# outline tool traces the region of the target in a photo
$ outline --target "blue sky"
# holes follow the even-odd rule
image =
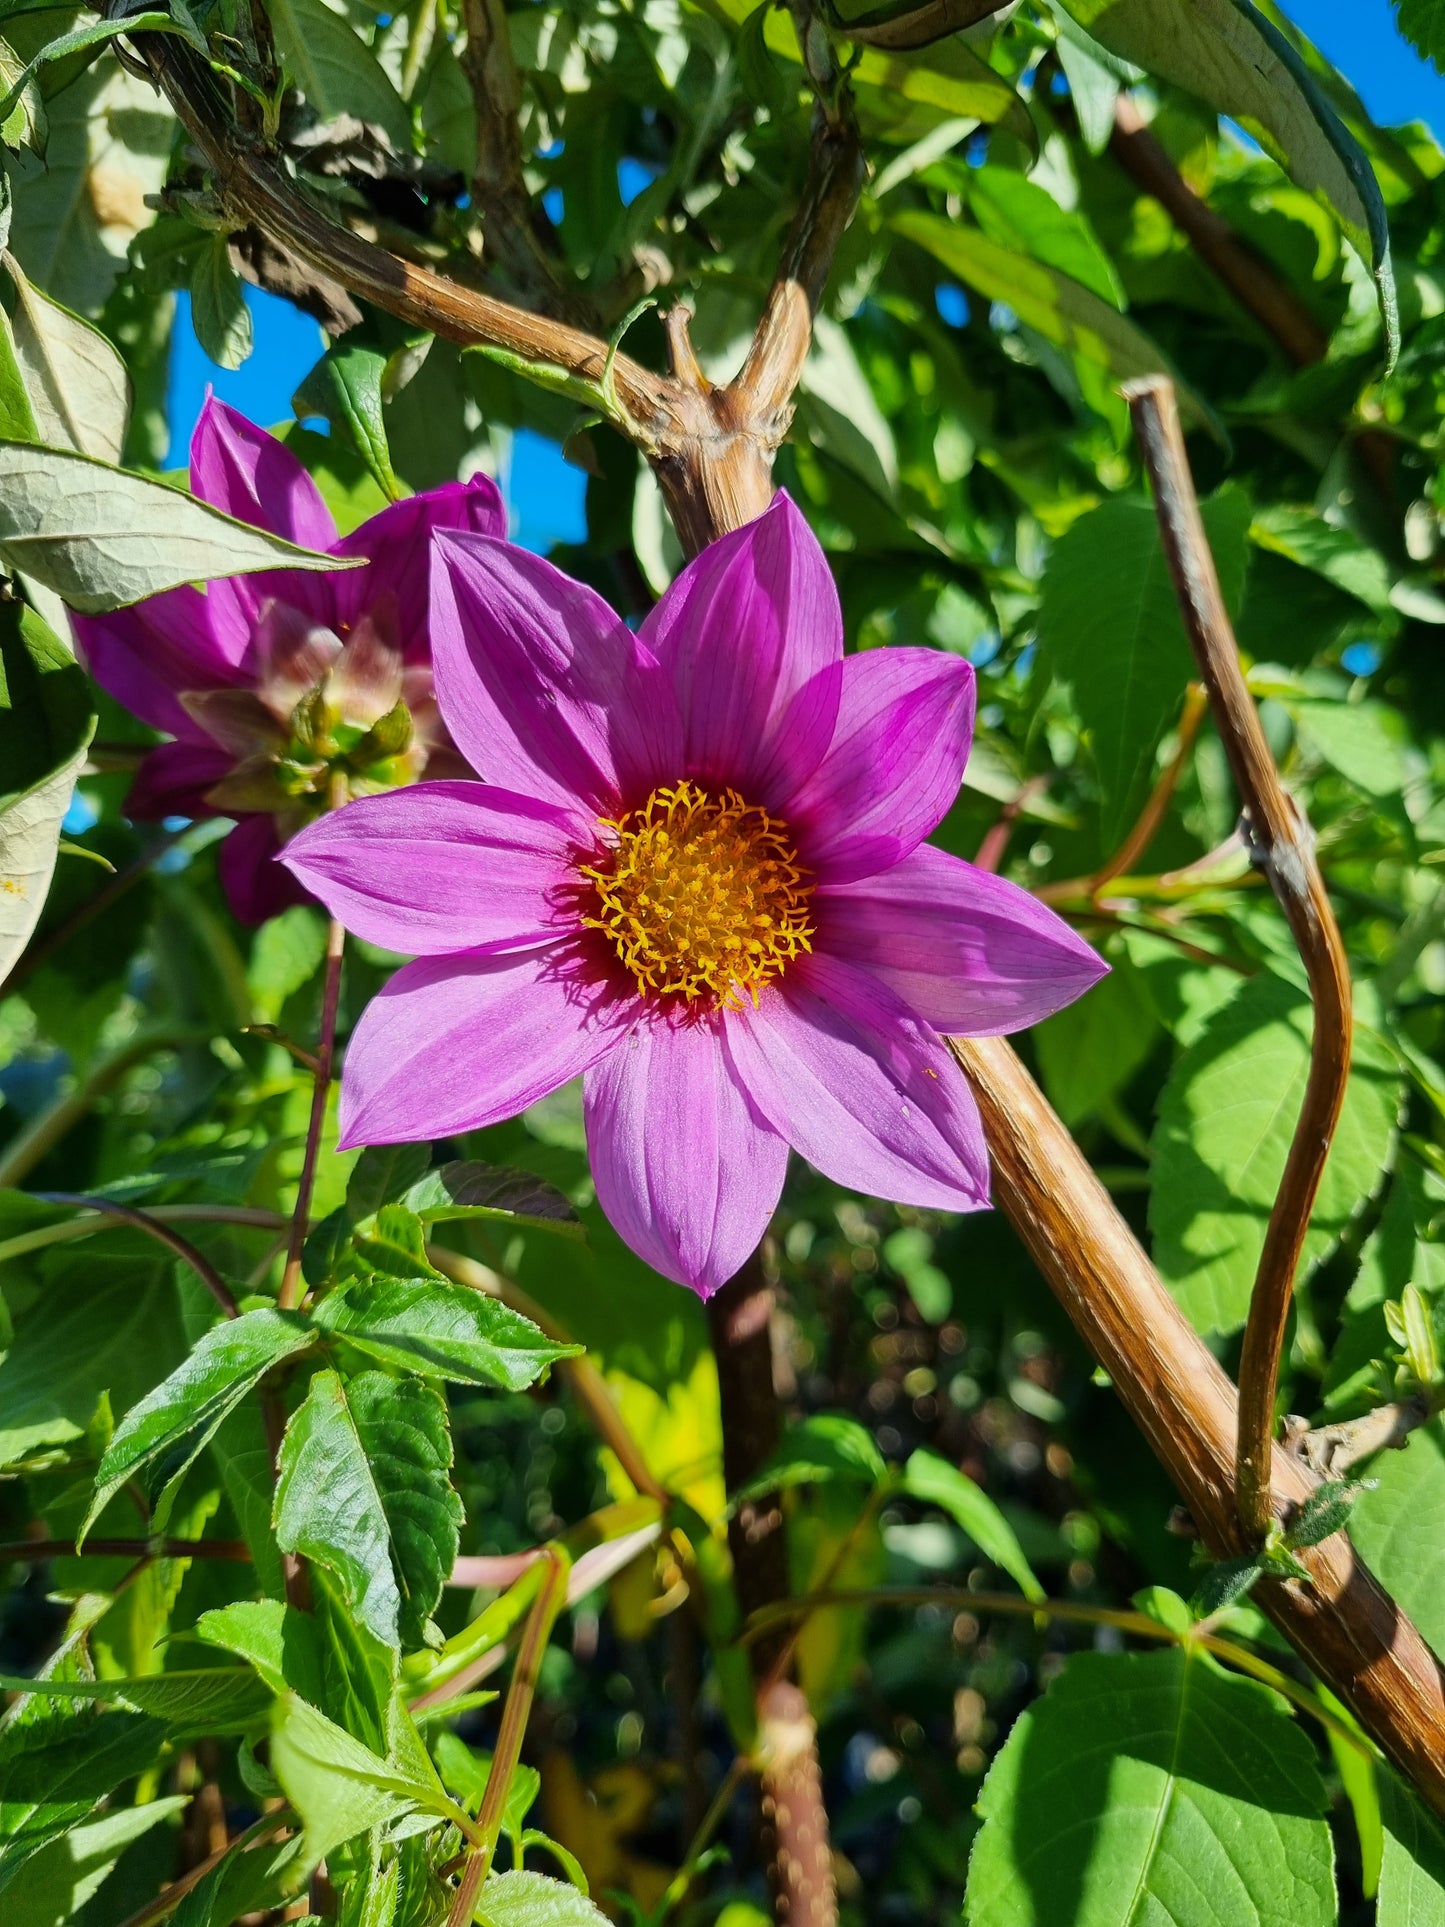
[[[258,422],[273,426],[291,418],[290,397],[323,348],[319,326],[283,301],[247,288],[255,324],[255,352],[237,372],[222,371],[204,355],[190,325],[187,297],[181,296],[172,341],[168,410],[172,434],[169,464],[183,466],[187,441],[209,383],[221,397]],[[1391,0],[1286,0],[1289,14],[1353,83],[1373,117],[1386,125],[1419,118],[1445,136],[1445,78],[1417,55],[1395,28]],[[514,538],[543,552],[557,541],[579,541],[585,531],[585,477],[563,461],[556,445],[525,431],[515,438],[510,468],[503,480]],[[648,177],[634,162],[619,183],[626,201],[640,192]]]

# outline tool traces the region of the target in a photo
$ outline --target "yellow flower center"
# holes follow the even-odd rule
[[[595,889],[597,913],[583,921],[608,936],[641,993],[670,994],[740,1009],[742,994],[757,1004],[760,988],[783,973],[790,961],[811,948],[811,877],[798,863],[786,826],[730,789],[714,794],[685,781],[655,790],[645,805],[605,825],[616,834],[615,845],[596,866],[581,869]]]

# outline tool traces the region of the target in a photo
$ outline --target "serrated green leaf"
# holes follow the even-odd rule
[[[572,1885],[529,1871],[514,1871],[491,1877],[483,1886],[475,1917],[485,1927],[603,1927],[606,1918],[593,1902]]]
[[[438,1279],[375,1277],[346,1282],[321,1301],[312,1315],[317,1326],[387,1364],[428,1377],[458,1383],[494,1385],[517,1391],[529,1386],[557,1359],[577,1355],[581,1348],[552,1342],[530,1321],[490,1297]]]
[[[0,1691],[32,1693],[41,1697],[122,1705],[166,1723],[172,1739],[238,1734],[258,1726],[269,1716],[273,1695],[250,1671],[228,1667],[92,1681],[37,1681],[0,1674]]]
[[[276,1598],[238,1602],[202,1614],[195,1624],[196,1637],[245,1658],[276,1695],[291,1690],[312,1703],[322,1705],[324,1692],[317,1626],[314,1617]]]
[[[271,1743],[271,1762],[277,1778],[305,1824],[307,1858],[312,1864],[357,1835],[420,1811],[454,1823],[466,1818],[444,1792],[423,1751],[418,1761],[409,1754],[406,1763],[377,1755],[319,1711],[293,1694],[279,1702]]]
[[[452,1455],[445,1403],[435,1391],[417,1381],[368,1372],[348,1380],[329,1370],[315,1374],[306,1401],[293,1415],[282,1443],[275,1510],[277,1538],[282,1549],[325,1563],[337,1576],[352,1612],[373,1635],[391,1645],[418,1646],[456,1555],[462,1506],[448,1478]]]
[[[1055,675],[1068,687],[1090,741],[1101,787],[1100,836],[1105,853],[1120,843],[1137,816],[1153,783],[1159,744],[1177,722],[1184,693],[1195,671],[1151,505],[1139,499],[1115,498],[1077,520],[1052,550],[1044,571],[1038,623],[1040,653]],[[1237,613],[1244,587],[1250,503],[1242,490],[1230,485],[1200,505],[1228,609]]]
[[[291,403],[298,420],[319,415],[334,426],[348,431],[365,466],[389,500],[397,500],[405,491],[393,470],[383,412],[389,357],[380,348],[343,341],[331,347],[297,390]]]
[[[1144,1921],[1203,1927],[1248,1920],[1256,1927],[1332,1927],[1336,1918],[1332,1844],[1324,1815],[1326,1800],[1310,1740],[1290,1719],[1282,1701],[1256,1683],[1227,1675],[1204,1654],[1182,1649],[1138,1655],[1075,1654],[1042,1699],[1020,1718],[990,1771],[978,1805],[984,1821],[970,1863],[965,1918],[978,1927],[1134,1927]]]
[[[120,462],[130,407],[130,380],[123,360],[107,336],[32,285],[13,255],[3,258],[17,294],[11,326],[17,362],[26,383],[38,441],[113,462]]]
[[[228,238],[220,232],[211,236],[206,246],[198,253],[191,273],[190,288],[192,321],[198,341],[211,360],[225,369],[238,369],[253,353],[254,329],[243,286],[230,259]]]
[[[472,1219],[506,1221],[530,1228],[545,1229],[580,1241],[586,1234],[565,1194],[530,1173],[468,1160],[450,1162],[426,1173],[398,1199],[425,1224]]]
[[[1199,1331],[1230,1332],[1243,1324],[1268,1218],[1279,1184],[1308,1075],[1311,1014],[1305,994],[1279,978],[1265,973],[1243,984],[1227,1004],[1212,1014],[1198,1038],[1177,1061],[1164,1091],[1152,1144],[1154,1181],[1149,1204],[1155,1260],[1179,1302]],[[1354,1062],[1345,1101],[1306,1239],[1302,1265],[1309,1267],[1326,1252],[1376,1188],[1389,1164],[1399,1097],[1395,1063],[1378,1040],[1362,1025],[1356,1028]]]
[[[179,489],[77,453],[0,438],[0,566],[32,576],[80,612],[95,613],[127,605],[187,582],[274,568],[326,570],[349,566],[347,561],[311,552],[220,513]]]
[[[1038,1601],[1046,1597],[1042,1586],[1033,1573],[1014,1532],[992,1499],[968,1476],[940,1456],[922,1447],[911,1455],[904,1468],[900,1488],[914,1498],[945,1510],[991,1561],[1011,1576],[1027,1598]]]
[[[1192,1602],[1194,1614],[1200,1618],[1208,1618],[1248,1596],[1262,1575],[1263,1567],[1259,1557],[1244,1556],[1211,1564]]]
[[[430,1147],[424,1144],[364,1147],[352,1171],[347,1186],[345,1208],[351,1224],[358,1227],[370,1221],[384,1205],[401,1199],[424,1178],[429,1165]]]
[[[304,1845],[300,1837],[280,1841],[267,1837],[249,1848],[238,1846],[183,1898],[170,1917],[171,1927],[229,1927],[241,1917],[275,1910],[296,1891],[305,1876]]]
[[[131,1479],[139,1478],[152,1493],[161,1489],[192,1463],[226,1417],[276,1364],[311,1347],[316,1335],[300,1315],[262,1307],[219,1323],[204,1333],[184,1363],[142,1401],[125,1413],[97,1472],[95,1497],[83,1531],[87,1530],[115,1493]]]

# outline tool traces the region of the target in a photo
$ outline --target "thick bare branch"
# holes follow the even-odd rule
[[[1342,1108],[1350,1064],[1352,1033],[1351,987],[1345,949],[1316,859],[1313,833],[1296,804],[1284,790],[1240,666],[1238,649],[1199,512],[1171,382],[1152,376],[1126,387],[1135,431],[1151,480],[1164,548],[1184,622],[1244,810],[1243,826],[1254,862],[1269,879],[1305,963],[1315,1009],[1310,1069],[1305,1096],[1268,1226],[1252,1295],[1240,1366],[1237,1483],[1241,1518],[1248,1532],[1261,1536],[1270,1521],[1270,1453],[1279,1365],[1297,1270],[1332,1137]]]
[[[996,1197],[1116,1392],[1184,1498],[1208,1550],[1216,1557],[1235,1556],[1248,1548],[1234,1502],[1237,1396],[1222,1368],[1187,1321],[1084,1156],[1005,1039],[953,1039],[952,1047],[978,1099],[993,1162]],[[1416,1628],[1357,1558],[1343,1533],[1299,1553],[1311,1581],[1261,1584],[1252,1595],[1330,1689],[1348,1702],[1366,1730],[1437,1812],[1445,1815],[1445,1677]],[[1316,1487],[1307,1466],[1274,1446],[1269,1500],[1275,1516],[1287,1519]]]

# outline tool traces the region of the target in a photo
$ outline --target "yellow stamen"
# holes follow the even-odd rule
[[[583,921],[608,936],[642,994],[673,995],[739,1009],[744,994],[757,1006],[759,990],[811,947],[811,877],[799,864],[785,825],[729,789],[714,795],[689,781],[655,790],[644,806],[604,825],[616,843],[595,867],[582,866],[582,874],[595,887],[597,914]]]

